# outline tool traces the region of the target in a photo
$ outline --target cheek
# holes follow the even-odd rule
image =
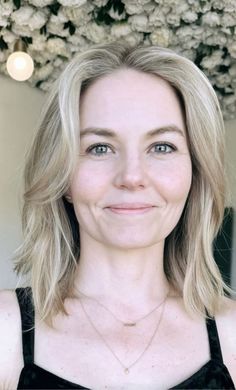
[[[184,201],[184,203],[187,198],[188,194],[191,187],[192,177],[192,173],[191,162],[187,162],[186,164],[179,164],[176,160],[176,164],[171,164],[171,167],[168,168],[167,165],[162,171],[157,178],[157,187],[158,185],[163,189],[163,194],[167,201],[173,202],[177,202]]]
[[[99,168],[94,165],[90,166],[82,163],[78,169],[76,173],[73,178],[71,186],[71,194],[73,199],[78,201],[80,200],[88,203],[89,201],[96,200],[103,191],[105,191],[107,187],[106,186],[108,182],[109,178],[109,172],[106,172],[105,167],[100,164]]]

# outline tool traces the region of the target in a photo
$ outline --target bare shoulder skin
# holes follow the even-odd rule
[[[10,290],[2,290],[0,293],[0,364],[1,369],[0,372],[0,386],[1,390],[11,390],[16,388],[18,383],[20,372],[23,366],[21,332],[21,321],[20,312],[15,292]]]
[[[222,311],[216,316],[216,320],[220,341],[223,357],[224,363],[227,367],[234,383],[236,386],[236,334],[235,330],[236,328],[236,299],[223,298]]]

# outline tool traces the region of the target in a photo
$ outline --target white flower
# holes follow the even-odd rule
[[[236,10],[236,5],[235,0],[228,0],[224,2],[224,11],[229,12],[235,12]]]
[[[46,6],[51,4],[55,1],[53,0],[28,0],[28,4],[29,3],[35,6],[36,7],[46,7]]]
[[[125,5],[125,9],[128,14],[131,15],[139,14],[143,13],[144,9],[144,5],[148,3],[149,3],[150,0],[123,0],[123,4]]]
[[[205,39],[205,43],[210,46],[220,45],[223,46],[227,43],[227,39],[225,35],[219,32],[220,33],[217,33],[218,29],[215,32],[215,34],[210,36]]]
[[[192,32],[192,36],[196,39],[200,41],[200,40],[204,40],[205,38],[204,32],[204,28],[201,26],[193,26]]]
[[[71,43],[73,45],[77,46],[78,50],[81,46],[82,48],[84,47],[85,49],[88,44],[88,41],[76,31],[75,34],[71,35],[67,38],[67,41]]]
[[[5,27],[8,25],[8,19],[11,14],[13,11],[13,2],[8,2],[6,3],[0,4],[0,26]]]
[[[151,15],[149,15],[149,24],[150,26],[161,27],[166,24],[166,17],[164,13],[159,9],[157,7]]]
[[[190,10],[189,10],[185,12],[184,12],[182,16],[182,20],[183,20],[187,23],[191,23],[195,22],[198,18],[198,17],[197,13]]]
[[[212,0],[208,1],[204,3],[199,1],[200,0],[188,0],[188,4],[192,5],[191,6],[192,11],[194,11],[198,13],[203,13],[203,14],[211,10],[212,4]],[[221,1],[222,3],[222,0]]]
[[[100,8],[100,7],[104,7],[108,2],[108,0],[92,0],[94,5],[95,5]]]
[[[236,41],[231,41],[228,46],[228,48],[229,52],[232,57],[232,58],[236,58]]]
[[[0,50],[0,62],[5,62],[6,61],[8,56],[6,55],[6,51],[4,51]]]
[[[46,92],[50,91],[51,87],[51,83],[47,81],[45,81],[40,84],[40,89],[45,92]]]
[[[192,38],[193,34],[193,29],[189,26],[183,26],[185,27],[180,27],[176,32],[176,36],[180,43],[181,42],[185,42]]]
[[[92,15],[91,11],[94,9],[92,5],[90,4],[85,4],[84,6],[78,7],[71,7],[73,8],[65,7],[63,8],[62,12],[68,20],[69,19],[75,26],[79,27],[85,25],[92,20]]]
[[[169,24],[176,27],[180,25],[180,15],[176,13],[170,13],[172,14],[168,14],[166,18],[166,19],[168,23]]]
[[[223,1],[221,0],[212,0],[212,6],[214,9],[221,10],[223,9],[225,5]]]
[[[63,37],[68,37],[69,35],[69,31],[68,29],[64,29],[64,23],[53,23],[50,21],[47,25],[47,32],[53,34],[53,35],[57,35]]]
[[[200,43],[200,41],[193,38],[191,39],[190,39],[184,42],[182,42],[183,49],[188,50],[193,49],[197,49]]]
[[[60,58],[56,58],[53,62],[53,66],[55,67],[59,67],[63,64],[63,60]]]
[[[236,96],[234,95],[229,95],[231,96],[227,96],[224,98],[224,102],[225,106],[234,104],[236,101]]]
[[[10,31],[6,29],[2,29],[1,33],[3,38],[6,43],[11,43],[16,41],[17,37],[15,34]]]
[[[221,25],[227,27],[225,28],[229,27],[234,26],[236,25],[236,14],[235,12],[233,13],[224,13],[222,16],[221,21]]]
[[[182,50],[182,52],[180,54],[185,57],[189,59],[194,62],[196,58],[196,51],[191,49],[186,49],[188,50]]]
[[[9,17],[13,11],[14,5],[13,6],[13,1],[8,1],[6,2],[0,3],[0,15],[3,17]]]
[[[181,2],[178,0],[168,0],[168,4],[173,8],[171,9],[175,9],[183,2]],[[164,4],[165,4],[166,0],[161,0],[161,3],[157,0],[156,1],[157,3]]]
[[[232,65],[231,66],[229,70],[229,73],[232,78],[236,78],[236,64],[234,64]]]
[[[22,6],[22,7],[15,11],[11,14],[11,18],[16,24],[21,25],[28,25],[29,22],[34,12],[34,8],[30,6]]]
[[[174,13],[175,12],[181,15],[189,11],[189,12],[193,12],[189,10],[189,6],[188,5],[185,1],[182,1],[178,3],[179,4],[175,6],[175,10],[171,11]]]
[[[105,41],[106,39],[107,30],[104,26],[98,25],[94,22],[91,22],[84,26],[78,30],[80,31],[86,35],[86,38],[90,40],[95,43],[100,43]]]
[[[229,75],[225,73],[226,74],[219,74],[216,78],[216,84],[220,87],[225,87],[229,85],[231,81],[231,79]]]
[[[163,47],[168,47],[171,41],[172,33],[168,28],[162,27],[163,28],[158,28],[153,31],[150,35],[151,44],[156,45]]]
[[[153,1],[149,1],[149,2],[143,5],[143,11],[145,11],[145,13],[150,14],[153,12],[154,12],[154,11],[156,7],[156,5]]]
[[[7,27],[8,23],[8,21],[6,17],[2,17],[0,14],[0,26],[5,27]]]
[[[125,35],[123,39],[127,42],[132,46],[134,46],[141,43],[143,40],[143,34],[141,33],[135,32],[133,32],[131,33],[126,36]]]
[[[43,80],[49,77],[49,76],[53,71],[54,69],[52,64],[49,63],[44,66],[40,68],[35,70],[34,73],[34,78],[38,79],[39,80]]]
[[[140,15],[134,15],[129,17],[128,22],[129,23],[131,24],[132,30],[140,32],[149,32],[152,30],[149,25],[148,23],[148,19],[147,15],[143,14],[138,14]]]
[[[33,34],[33,32],[29,30],[28,26],[26,25],[21,25],[14,23],[12,25],[12,32],[16,34],[16,35],[21,37],[22,36],[31,37]]]
[[[210,70],[214,68],[218,65],[220,65],[222,61],[223,51],[221,50],[215,50],[212,55],[207,57],[204,57],[202,61],[201,62],[202,67]]]
[[[50,22],[57,24],[59,24],[63,23],[68,22],[68,18],[66,14],[60,9],[58,13],[56,14],[58,15],[51,14],[50,18]],[[62,9],[65,10],[65,8]]]
[[[221,33],[222,32],[225,34],[230,36],[232,34],[231,29],[226,27],[222,27],[221,29]]]
[[[131,33],[132,31],[130,24],[126,23],[117,23],[113,25],[112,24],[111,31],[111,35],[118,39],[121,37],[122,37]]]
[[[158,5],[159,6],[164,6],[164,2],[166,2],[166,0],[154,0]]]
[[[47,17],[45,13],[40,11],[38,11],[34,13],[30,19],[28,24],[31,31],[36,30],[34,29],[39,29],[43,26],[44,26],[47,20]]]
[[[205,25],[209,25],[210,27],[214,27],[219,26],[221,22],[219,14],[216,12],[208,12],[202,16],[202,24]]]
[[[37,52],[44,51],[46,48],[46,37],[43,35],[38,33],[36,36],[36,33],[33,37],[33,39],[32,44],[29,45],[29,49],[32,51],[39,51]]]
[[[119,11],[114,11],[114,10],[112,7],[108,12],[109,16],[115,20],[118,20],[119,21],[125,18],[126,16],[126,14],[124,10],[120,15],[118,12]]]
[[[58,0],[58,3],[62,4],[63,6],[67,6],[71,7],[75,6],[77,7],[81,6],[86,3],[87,0]]]
[[[47,40],[46,47],[49,53],[53,54],[60,55],[67,57],[69,56],[69,53],[67,49],[65,41],[60,38],[51,38]]]

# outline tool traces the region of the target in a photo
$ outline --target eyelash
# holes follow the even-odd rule
[[[159,142],[161,143],[154,143],[156,144],[152,145],[151,150],[154,147],[160,146],[164,146],[170,149],[170,151],[166,152],[161,152],[159,153],[167,154],[171,153],[177,150],[177,148],[173,145],[172,144],[163,142],[164,143]]]
[[[101,147],[112,148],[109,144],[97,143],[99,144],[91,145],[86,151],[86,153],[91,154],[98,157],[103,156],[107,154],[106,152],[98,153],[92,153],[96,148]],[[152,145],[151,145],[150,149],[157,146],[163,146],[167,147],[171,149],[171,151],[165,152],[159,152],[162,154],[169,154],[177,150],[177,148],[173,145],[169,143],[161,142],[160,143],[156,143]]]
[[[104,156],[102,155],[107,154],[103,152],[98,154],[92,153],[92,151],[99,147],[105,147],[109,148],[108,147],[112,149],[112,147],[110,145],[106,144],[98,143],[100,144],[91,145],[86,151],[86,153],[90,153],[96,156]]]

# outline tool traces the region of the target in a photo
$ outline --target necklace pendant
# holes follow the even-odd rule
[[[129,368],[125,368],[124,370],[125,374],[129,374]]]
[[[136,322],[126,322],[128,323],[123,323],[124,326],[130,326],[128,327],[136,326]]]

